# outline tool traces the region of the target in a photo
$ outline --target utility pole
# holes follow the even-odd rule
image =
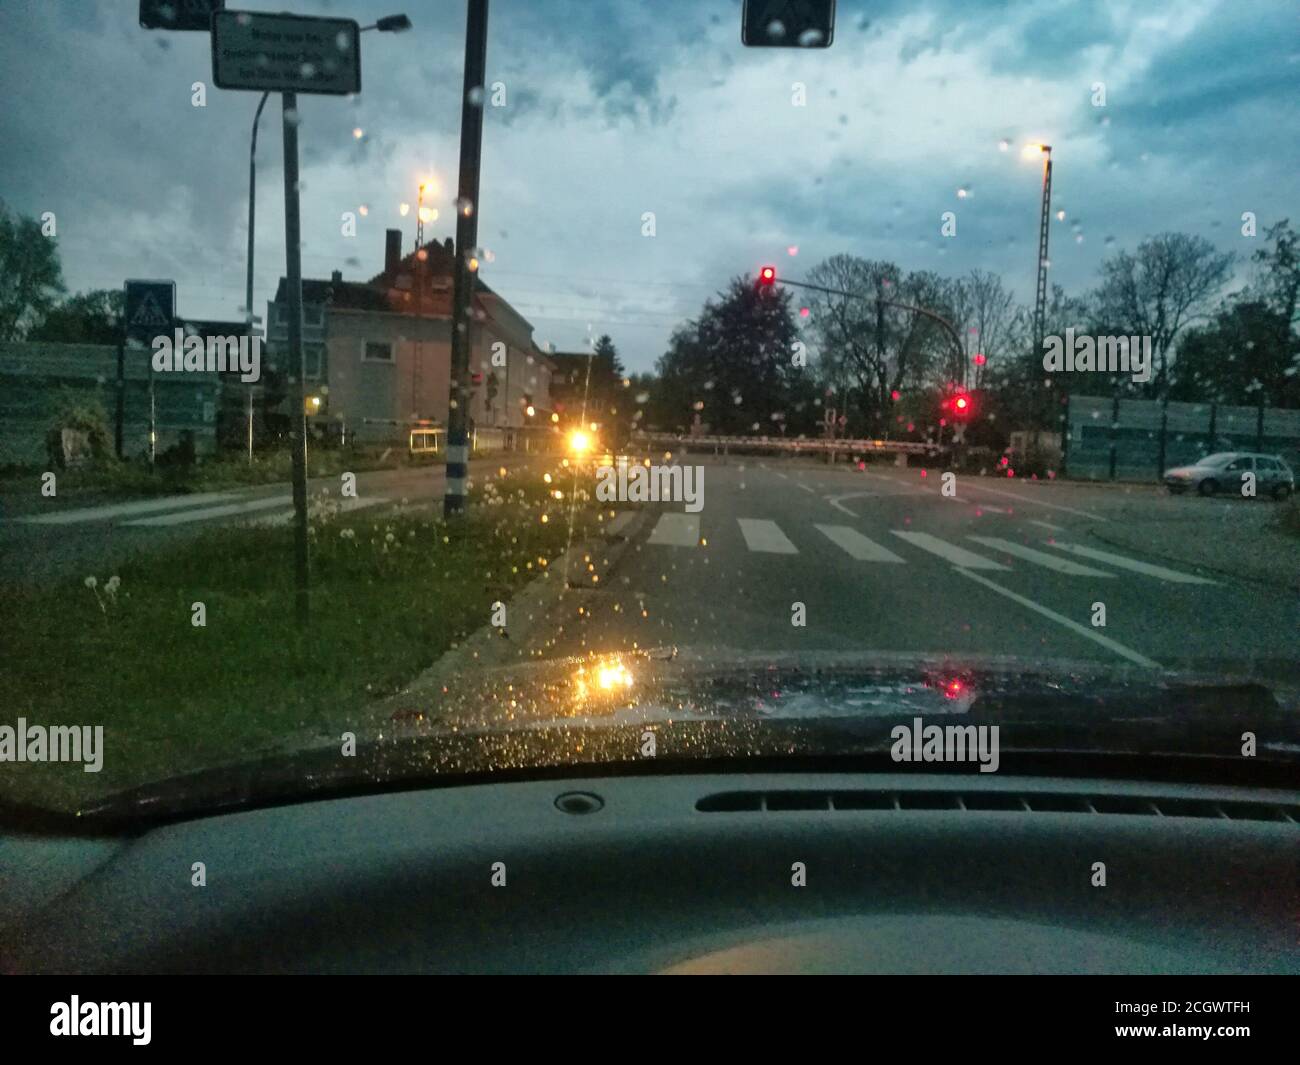
[[[469,451],[467,430],[469,395],[470,322],[474,277],[470,269],[470,258],[477,243],[484,92],[489,0],[468,0],[466,46],[463,87],[456,250],[449,392],[448,438],[444,515],[449,518],[464,512]]]

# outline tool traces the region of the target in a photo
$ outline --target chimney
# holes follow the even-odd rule
[[[449,236],[445,238],[444,247],[449,254],[454,254],[454,243],[452,237]]]
[[[340,284],[343,279],[341,271],[337,270],[333,270],[331,277],[331,282],[334,284]]]
[[[386,232],[384,272],[391,277],[395,275],[401,260],[401,249],[402,235],[400,229],[387,229]]]

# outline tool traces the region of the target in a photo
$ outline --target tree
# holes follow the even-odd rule
[[[1230,253],[1219,253],[1206,238],[1168,231],[1142,241],[1134,255],[1125,250],[1102,264],[1102,282],[1097,294],[1098,317],[1120,326],[1119,333],[1150,336],[1157,370],[1147,387],[1148,395],[1161,395],[1166,385],[1171,350],[1184,326],[1208,314],[1210,304],[1228,280],[1235,257]]]
[[[915,310],[886,305],[885,301],[905,304],[942,314],[947,282],[928,271],[903,275],[894,263],[865,260],[842,253],[819,264],[808,273],[810,282],[848,295],[817,293],[810,299],[819,355],[819,368],[832,390],[842,394],[844,406],[855,405],[854,427],[876,436],[888,427],[895,392],[907,387],[923,388],[940,377],[956,357],[950,337],[932,318]]]
[[[945,288],[944,301],[949,317],[962,340],[964,361],[960,366],[952,365],[946,376],[962,384],[970,383],[974,388],[982,388],[992,365],[996,366],[1002,357],[1010,354],[1015,308],[1013,295],[1005,286],[1000,276],[991,272],[974,269],[965,277],[948,282]],[[975,362],[977,355],[983,355],[983,362]]]
[[[53,239],[46,237],[36,220],[14,214],[0,201],[0,341],[22,340],[34,323],[42,319],[54,305],[56,298],[64,289],[57,249]]]
[[[808,395],[809,369],[795,364],[796,333],[788,291],[759,289],[751,277],[738,277],[714,300],[707,301],[698,318],[688,322],[673,332],[667,353],[659,359],[660,397],[671,428],[687,429],[697,412],[715,434],[775,434],[785,430],[798,432],[813,415]]]
[[[1261,300],[1242,300],[1221,311],[1207,326],[1189,329],[1180,345],[1178,360],[1171,369],[1171,399],[1253,405],[1262,399],[1268,406],[1300,407],[1300,377],[1294,372],[1295,345],[1282,314]]]
[[[27,339],[35,341],[112,345],[121,342],[123,333],[124,293],[121,289],[109,290],[94,290],[70,296],[48,311],[41,322],[29,331]]]

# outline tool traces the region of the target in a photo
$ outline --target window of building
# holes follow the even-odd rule
[[[363,361],[372,362],[394,362],[393,346],[391,342],[383,342],[363,341]]]

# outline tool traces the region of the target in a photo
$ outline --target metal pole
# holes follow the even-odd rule
[[[254,319],[253,298],[254,270],[255,197],[256,179],[255,159],[259,122],[264,107],[269,97],[269,92],[264,92],[259,102],[255,115],[250,142],[248,230],[246,262],[246,334],[251,351],[253,336],[253,323]],[[248,383],[247,442],[249,465],[253,462],[254,427],[253,422],[253,383]]]
[[[1264,427],[1265,405],[1265,393],[1263,387],[1260,387],[1258,395],[1257,421],[1256,432],[1256,452],[1262,452],[1264,449]]]
[[[293,393],[296,406],[291,417],[291,434],[295,539],[296,615],[299,625],[306,626],[309,611],[306,461],[307,441],[307,419],[305,409],[305,360],[303,346],[303,322],[298,149],[296,92],[283,92],[282,97],[283,124],[286,254],[287,265],[289,361],[296,383]]]
[[[115,421],[115,454],[120,461],[123,457],[124,440],[123,442],[125,394],[125,339],[121,339],[117,346],[117,367]]]
[[[469,259],[477,242],[481,150],[489,0],[468,0],[465,65],[463,86],[456,251],[449,393],[448,438],[444,515],[449,518],[462,513],[465,506],[468,453],[467,422],[469,395],[468,379],[470,355],[470,313],[474,278],[469,268]]]

